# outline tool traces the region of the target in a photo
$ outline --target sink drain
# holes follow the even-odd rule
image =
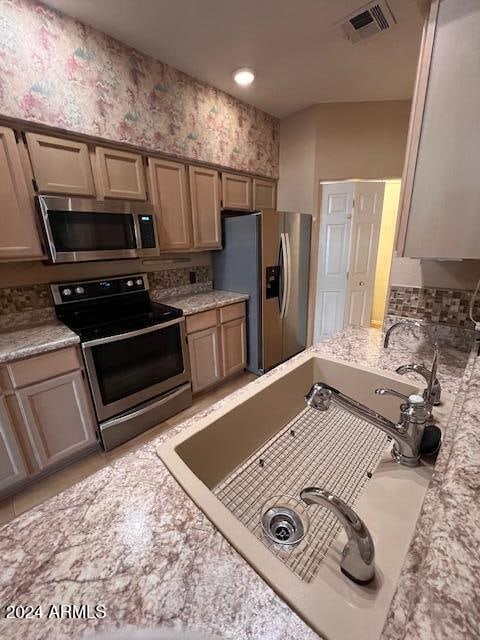
[[[286,506],[276,506],[269,509],[263,514],[262,521],[262,526],[265,533],[270,540],[278,544],[287,545],[293,545],[299,543],[304,537],[307,529],[301,516],[294,510]]]

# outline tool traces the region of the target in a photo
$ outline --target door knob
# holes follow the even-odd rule
[[[365,282],[364,281],[360,281],[359,284],[360,286],[364,286],[365,284]]]

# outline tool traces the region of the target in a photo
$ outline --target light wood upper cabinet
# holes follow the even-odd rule
[[[188,335],[188,342],[192,380],[192,388],[193,392],[197,392],[217,384],[222,378],[222,372],[218,329],[217,326],[193,333]]]
[[[192,214],[194,247],[200,249],[212,249],[221,247],[220,188],[219,174],[218,171],[196,166],[189,166],[189,173]]]
[[[192,248],[191,213],[188,191],[186,168],[183,164],[155,158],[148,158],[149,181],[152,199],[156,212],[160,251],[184,251]]]
[[[30,385],[16,391],[16,396],[24,422],[25,430],[35,458],[36,467],[41,470],[54,466],[96,442],[95,425],[81,371],[74,371],[36,384]]]
[[[13,426],[4,397],[0,393],[0,493],[6,491],[11,487],[20,482],[27,476],[27,469],[19,446],[17,440]]]
[[[86,196],[95,196],[95,190],[88,149],[86,143],[34,133],[26,133],[26,138],[34,175],[39,193],[47,193]]]
[[[32,193],[29,192],[22,166],[15,136],[12,130],[0,126],[0,260],[35,258],[42,258],[42,250],[36,226]]]
[[[226,173],[222,172],[222,205],[223,209],[251,210],[252,206],[252,178],[236,174]]]
[[[96,161],[96,166],[98,174],[98,194],[101,199],[110,198],[136,200],[146,200],[147,196],[146,193],[144,169],[142,156],[136,153],[101,147],[96,147],[95,151]]]
[[[480,14],[477,0],[433,0],[430,16],[424,30],[412,110],[402,188],[397,246],[398,254],[409,257],[430,258],[480,258],[480,187],[478,161],[480,150],[480,86],[478,82],[480,75]]]
[[[254,178],[253,181],[253,210],[276,209],[276,183],[273,181],[264,179]]]
[[[245,369],[246,361],[246,325],[245,318],[239,318],[225,323],[221,325],[221,336],[222,358],[223,374],[225,377],[241,371]]]

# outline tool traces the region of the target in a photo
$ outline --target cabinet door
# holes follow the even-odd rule
[[[33,200],[30,196],[27,186],[13,130],[0,126],[0,225],[1,229],[0,238],[0,260],[7,259],[38,258],[42,256],[42,251],[36,227]]]
[[[252,181],[250,177],[227,173],[222,173],[222,205],[224,209],[251,210],[252,204]]]
[[[76,453],[92,445],[96,441],[95,426],[85,384],[80,371],[75,371],[16,391],[17,399],[37,465],[40,470],[54,466]]]
[[[96,147],[96,155],[99,183],[99,198],[111,198],[135,200],[146,200],[146,193],[144,171],[142,156],[135,153],[100,147]]]
[[[0,493],[5,491],[16,484],[27,476],[27,470],[15,434],[12,422],[8,411],[4,397],[0,394]]]
[[[217,327],[212,327],[199,332],[193,333],[188,335],[188,341],[192,378],[192,390],[196,392],[214,385],[220,381],[222,377],[218,331]]]
[[[262,209],[276,209],[276,183],[273,181],[254,178],[253,181],[253,210]]]
[[[244,370],[246,363],[246,325],[244,317],[227,322],[221,325],[221,340],[222,352],[223,374],[225,377]]]
[[[401,199],[401,212],[397,248],[399,255],[422,258],[480,258],[480,188],[477,156],[480,149],[480,88],[477,79],[480,75],[480,16],[478,0],[436,0],[432,2],[430,17],[423,38],[412,111]]]
[[[84,196],[95,196],[95,190],[88,150],[86,143],[69,140],[35,133],[26,133],[26,138],[34,175],[39,192]]]
[[[190,166],[189,169],[194,244],[195,248],[204,249],[221,248],[221,241],[220,198],[219,177],[218,171],[200,167]]]
[[[182,251],[191,249],[192,245],[191,228],[191,214],[188,196],[186,169],[183,164],[168,161],[156,158],[148,158],[149,173],[152,198],[156,211],[160,251]]]

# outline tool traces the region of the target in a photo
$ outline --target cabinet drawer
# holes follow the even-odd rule
[[[18,388],[60,375],[70,371],[81,369],[82,367],[77,350],[73,347],[63,349],[43,354],[22,360],[16,361],[7,365],[7,369],[14,387]]]
[[[212,327],[216,326],[217,322],[217,309],[213,309],[208,311],[197,313],[186,317],[186,329],[187,333],[191,333],[203,330]]]
[[[245,317],[245,302],[242,302],[237,303],[233,304],[220,308],[220,322],[223,323],[239,318]]]

